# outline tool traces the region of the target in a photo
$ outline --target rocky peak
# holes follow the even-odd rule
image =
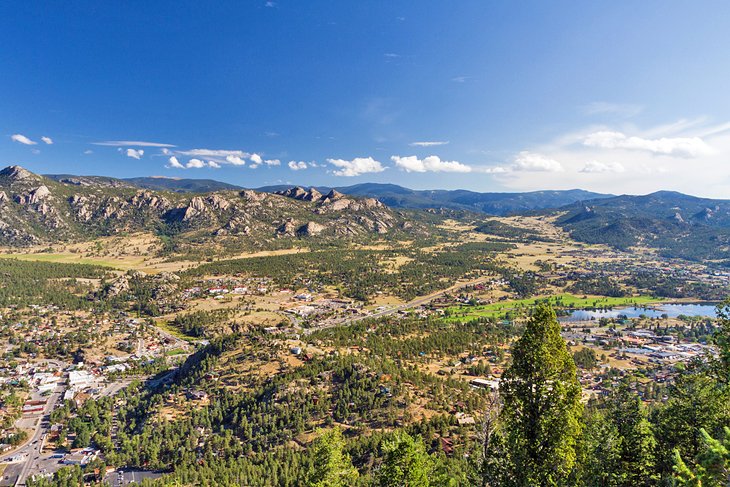
[[[248,201],[261,201],[266,197],[264,193],[259,193],[255,191],[246,189],[248,190],[243,190],[239,192],[239,196],[244,199]]]
[[[322,197],[322,193],[320,193],[317,189],[313,188],[311,188],[309,192],[305,195],[303,199],[307,201],[319,201]]]
[[[12,165],[0,170],[0,178],[4,179],[10,182],[23,181],[35,179],[39,179],[40,177],[20,166],[16,165]]]
[[[345,198],[345,195],[341,193],[334,189],[331,189],[329,193],[323,198],[323,201],[334,201],[339,200]]]

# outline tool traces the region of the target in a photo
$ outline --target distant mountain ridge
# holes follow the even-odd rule
[[[721,260],[730,263],[730,200],[719,200],[695,197],[672,191],[659,191],[648,195],[636,196],[627,195],[577,202],[558,209],[561,214],[555,222],[569,233],[573,239],[590,243],[601,243],[624,249],[635,246],[643,246],[658,249],[661,254],[670,257],[678,257],[693,260]]]
[[[161,191],[201,193],[230,190],[240,190],[245,188],[235,185],[211,179],[202,179],[172,178],[159,176],[124,178],[119,179],[115,178],[100,176],[77,176],[65,174],[48,174],[44,176],[59,182],[70,184],[84,185],[95,184],[106,184],[118,186],[125,186]]]
[[[363,183],[358,185],[333,187],[315,186],[318,191],[326,192],[333,188],[342,193],[354,196],[375,198],[390,207],[412,209],[441,208],[455,210],[464,210],[500,216],[549,208],[557,208],[580,201],[612,197],[613,195],[601,194],[578,189],[558,191],[539,191],[519,193],[477,192],[466,190],[414,190],[393,184]],[[287,189],[292,185],[278,185],[257,188],[258,191],[278,193]]]
[[[377,199],[391,208],[418,209],[439,208],[454,210],[464,210],[500,216],[528,211],[562,207],[580,201],[614,196],[577,189],[567,190],[504,193],[500,192],[478,192],[466,190],[414,190],[394,184],[382,183],[362,183],[349,186],[312,186],[322,193],[327,193],[333,189],[347,195]],[[76,176],[64,174],[45,176],[60,182],[79,185],[100,184],[118,187],[134,187],[159,191],[169,191],[183,193],[206,193],[215,191],[240,190],[245,188],[240,186],[211,179],[196,179],[157,177],[141,177],[118,179],[101,176]],[[296,186],[289,184],[250,188],[261,192],[280,193]],[[308,190],[313,187],[302,187]]]

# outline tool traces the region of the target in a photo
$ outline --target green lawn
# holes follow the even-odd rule
[[[446,320],[453,321],[459,321],[465,318],[488,317],[502,317],[508,312],[520,312],[536,305],[538,301],[548,300],[555,308],[572,309],[599,308],[610,308],[652,304],[661,302],[662,299],[649,296],[638,296],[617,298],[596,296],[588,297],[581,297],[569,294],[558,295],[500,302],[478,306],[455,306],[446,309],[450,315]]]

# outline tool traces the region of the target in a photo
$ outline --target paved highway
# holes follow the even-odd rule
[[[34,467],[40,460],[43,442],[41,438],[48,434],[50,427],[49,416],[63,395],[64,390],[63,386],[57,386],[48,398],[46,405],[36,424],[36,428],[33,434],[25,445],[11,453],[0,457],[0,461],[4,461],[11,457],[19,455],[26,455],[26,458],[22,466],[15,485],[24,485],[29,472],[35,471]]]
[[[347,326],[362,320],[378,318],[390,315],[400,311],[409,309],[424,305],[441,296],[451,293],[465,287],[479,284],[485,282],[489,278],[481,278],[470,281],[457,283],[445,289],[433,293],[426,296],[419,297],[407,303],[397,306],[389,307],[378,312],[345,320],[341,322],[317,326],[302,330],[303,334],[307,335],[319,330],[341,326]],[[291,314],[286,315],[291,318]]]

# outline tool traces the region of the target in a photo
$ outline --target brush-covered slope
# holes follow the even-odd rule
[[[413,225],[376,200],[346,197],[336,192],[311,200],[246,190],[238,191],[220,191],[201,194],[146,190],[108,178],[65,176],[53,179],[32,173],[19,166],[11,166],[0,171],[0,244],[17,246],[59,241],[84,240],[97,236],[139,231],[151,231],[167,234],[195,233],[196,237],[215,236],[239,237],[253,242],[274,239],[310,237],[321,239],[361,238],[367,235],[391,234],[406,228],[414,231]]]
[[[643,246],[658,249],[663,255],[691,259],[730,259],[730,201],[699,198],[675,192],[663,191],[641,196],[630,196],[626,195],[574,204],[563,208],[566,213],[557,220],[557,224],[569,232],[574,239],[590,243],[602,243],[623,249],[635,246]]]

